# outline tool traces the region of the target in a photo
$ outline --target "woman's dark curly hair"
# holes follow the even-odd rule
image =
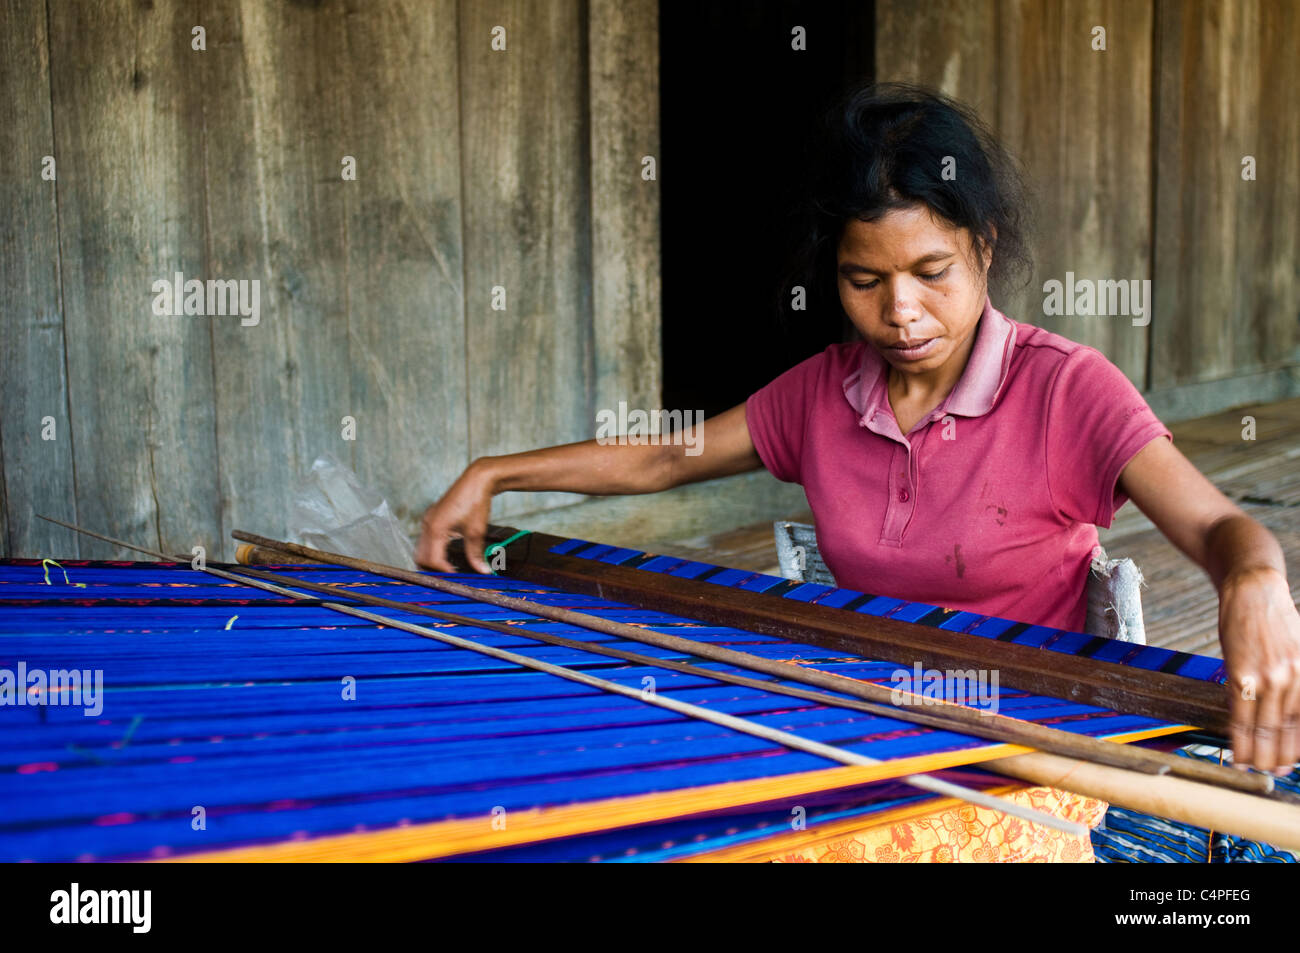
[[[794,210],[791,253],[777,293],[779,314],[788,315],[792,288],[805,287],[809,309],[827,307],[842,315],[836,280],[836,252],[845,223],[852,218],[873,222],[891,210],[920,204],[951,225],[968,230],[978,246],[994,248],[989,285],[1001,294],[1016,287],[1015,279],[1032,267],[1028,249],[1029,205],[1023,181],[1015,163],[971,109],[931,89],[906,84],[884,83],[855,86],[829,110],[810,140],[807,193]],[[955,171],[945,179],[945,166]]]

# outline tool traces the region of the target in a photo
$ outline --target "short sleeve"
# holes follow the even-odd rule
[[[746,419],[751,439],[765,468],[778,479],[785,482],[801,482],[804,441],[809,411],[816,397],[817,385],[829,359],[829,350],[804,361],[784,373],[752,395],[746,402]]]
[[[1082,346],[1063,361],[1054,378],[1048,398],[1046,433],[1046,463],[1049,494],[1058,512],[1070,519],[1109,528],[1116,512],[1129,498],[1118,489],[1119,475],[1136,454],[1156,438],[1172,436],[1128,378],[1097,349]]]

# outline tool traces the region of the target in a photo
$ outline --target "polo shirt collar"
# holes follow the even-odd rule
[[[982,416],[991,410],[1007,378],[1014,347],[1016,327],[1014,323],[991,305],[987,296],[967,365],[954,388],[941,406],[945,412],[970,417]],[[860,367],[844,379],[843,388],[846,398],[865,424],[874,415],[885,396],[888,364],[870,344],[864,344],[864,355]]]

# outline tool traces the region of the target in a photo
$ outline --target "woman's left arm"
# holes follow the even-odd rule
[[[1300,758],[1300,616],[1289,592],[1282,549],[1274,536],[1213,486],[1171,442],[1164,438],[1153,440],[1129,462],[1119,477],[1120,488],[1177,548],[1206,571],[1219,594],[1219,634],[1228,675],[1231,739],[1236,766],[1250,765],[1282,775]]]

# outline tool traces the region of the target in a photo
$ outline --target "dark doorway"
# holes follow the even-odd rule
[[[845,336],[840,314],[805,312],[780,318],[775,305],[779,271],[787,249],[783,223],[800,190],[803,140],[818,115],[851,83],[870,76],[873,69],[873,2],[834,0],[816,3],[664,0],[660,5],[664,405],[669,409],[702,410],[710,416],[737,404],[785,370]],[[806,30],[806,51],[792,50],[792,30],[799,25]]]

